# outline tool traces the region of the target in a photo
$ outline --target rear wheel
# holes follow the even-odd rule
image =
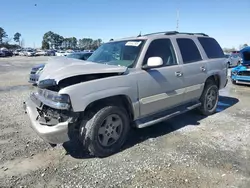
[[[210,80],[206,83],[206,84],[203,91],[202,95],[200,99],[201,105],[199,108],[199,110],[202,114],[207,116],[215,113],[216,112],[216,108],[218,103],[219,95],[219,91],[217,86],[214,81]]]
[[[80,138],[82,142],[92,155],[99,157],[103,157],[108,156],[114,153],[118,152],[125,142],[130,129],[130,122],[129,117],[125,109],[115,106],[107,106],[97,110],[90,113],[94,114],[88,118],[81,123],[80,129],[79,134],[80,132]]]

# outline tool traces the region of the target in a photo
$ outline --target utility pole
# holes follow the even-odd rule
[[[179,29],[179,9],[177,9],[177,13],[176,26],[176,31],[180,30]]]

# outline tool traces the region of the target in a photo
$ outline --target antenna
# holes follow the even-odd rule
[[[137,37],[141,37],[141,30],[139,34]]]
[[[176,27],[176,31],[180,30],[179,29],[179,9],[177,9],[177,14]]]

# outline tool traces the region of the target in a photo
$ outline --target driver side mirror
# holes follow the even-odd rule
[[[149,59],[148,57],[147,64],[142,67],[142,69],[146,70],[147,69],[161,67],[163,65],[163,61],[161,57],[150,57]]]

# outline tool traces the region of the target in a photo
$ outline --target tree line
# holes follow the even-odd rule
[[[86,49],[90,50],[94,50],[99,47],[102,43],[102,39],[96,39],[86,38],[78,39],[75,37],[64,37],[58,34],[51,31],[47,31],[43,36],[42,45],[42,49],[48,49],[52,48],[59,49],[78,49],[82,50]],[[4,29],[4,28],[0,27],[0,48],[5,47],[8,49],[12,49],[23,48],[24,46],[24,39],[20,37],[22,36],[21,33],[17,32],[12,36],[9,36]],[[237,50],[234,46],[233,48],[223,48],[223,51],[226,52],[236,51]],[[249,45],[245,43],[246,44],[240,44],[238,48],[239,50]],[[13,39],[16,44],[10,44]]]
[[[9,49],[14,49],[19,48],[24,45],[24,40],[22,39],[21,41],[21,33],[17,32],[15,33],[13,37],[8,36],[8,35],[5,30],[1,27],[0,28],[0,48],[5,47]],[[10,44],[10,43],[12,40],[12,39],[18,44]]]
[[[90,38],[86,38],[78,39],[75,37],[64,37],[58,34],[51,31],[47,31],[43,36],[42,45],[42,49],[49,49],[53,48],[54,49],[79,49],[83,50],[85,49],[90,50],[94,50],[98,48],[102,43],[102,41],[101,39],[97,39],[95,40]]]

